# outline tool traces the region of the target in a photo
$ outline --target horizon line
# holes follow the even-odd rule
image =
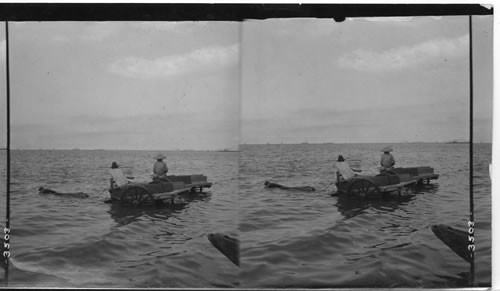
[[[200,152],[204,151],[215,152],[238,152],[240,146],[251,145],[304,145],[339,144],[469,144],[469,141],[416,141],[414,142],[334,142],[313,142],[291,143],[245,143],[239,144],[236,149],[232,148],[212,149],[136,149],[138,148],[130,149],[121,149],[99,148],[86,148],[82,149],[78,148],[24,148],[18,147],[10,148],[10,150],[48,150],[87,151],[159,151],[157,152],[166,151],[189,151]],[[473,144],[492,144],[492,141],[473,141]],[[0,150],[7,150],[7,147],[0,147]]]
[[[284,142],[278,143],[273,142],[261,143],[254,143],[248,142],[240,144],[240,146],[243,145],[265,145],[267,144],[272,145],[276,145],[285,144],[289,145],[312,144],[402,144],[425,143],[433,143],[452,144],[457,143],[455,144],[460,144],[471,143],[468,141],[458,141],[454,140],[456,141],[414,141],[408,142],[410,141],[398,142],[364,142],[366,141],[360,142],[311,142],[289,143]],[[492,141],[473,141],[473,143],[492,143]]]
[[[199,152],[203,151],[220,152],[233,152],[239,150],[227,149],[120,149],[98,148],[82,148],[84,149],[76,148],[24,148],[16,147],[9,150],[52,150],[75,151],[147,151],[158,152],[181,151],[194,151]],[[7,150],[7,148],[1,148],[0,146],[0,150]]]

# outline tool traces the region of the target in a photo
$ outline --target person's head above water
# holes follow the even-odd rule
[[[118,168],[118,164],[117,163],[113,161],[112,164],[111,168],[114,169]]]
[[[337,162],[341,162],[345,161],[344,157],[341,155],[339,155],[337,161]]]

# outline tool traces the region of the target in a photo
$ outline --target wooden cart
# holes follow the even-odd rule
[[[434,173],[434,169],[430,167],[426,166],[424,167],[419,167],[397,168],[372,176],[355,176],[354,178],[347,180],[343,180],[341,176],[337,173],[337,181],[338,195],[346,195],[351,197],[366,198],[379,198],[386,194],[396,192],[400,195],[402,190],[406,187],[416,184],[420,184],[425,181],[427,184],[432,180],[438,179],[439,175]]]
[[[210,188],[213,183],[208,182],[206,176],[202,175],[182,175],[178,176],[167,176],[169,182],[132,183],[129,184],[123,187],[115,187],[112,182],[109,190],[112,200],[137,206],[148,205],[157,205],[163,203],[174,203],[175,198],[179,197],[180,194],[197,191],[202,192],[204,188]]]

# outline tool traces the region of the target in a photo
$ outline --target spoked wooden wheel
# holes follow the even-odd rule
[[[371,180],[363,178],[361,178],[353,181],[350,186],[348,191],[349,195],[356,197],[363,198],[379,197],[380,195],[380,190],[377,185],[374,184]]]
[[[121,197],[121,202],[124,203],[133,205],[138,206],[149,204],[153,204],[154,202],[154,197],[150,194],[148,190],[143,187],[139,186],[130,186],[125,189]]]

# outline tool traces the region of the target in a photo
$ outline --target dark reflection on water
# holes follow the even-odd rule
[[[432,288],[464,287],[468,285],[467,274],[470,265],[460,258],[437,238],[430,229],[431,225],[441,223],[463,230],[467,230],[469,186],[468,144],[396,144],[394,154],[397,165],[403,167],[430,165],[441,177],[429,185],[423,185],[410,188],[399,197],[375,200],[350,200],[343,197],[331,197],[329,187],[334,176],[334,165],[337,155],[342,154],[349,159],[360,160],[363,173],[368,175],[376,173],[382,144],[303,144],[299,145],[246,145],[241,148],[240,178],[241,234],[242,286],[279,288],[294,287],[370,287],[391,288],[395,287]],[[485,145],[476,147],[479,165],[475,163],[477,177],[475,190],[476,204],[476,248],[476,277],[478,282],[491,284],[491,209],[490,182],[487,176],[488,164],[491,159],[491,147]],[[291,186],[300,185],[314,186],[319,191],[312,193],[295,193],[263,188],[263,183],[267,180]]]
[[[420,194],[434,194],[438,192],[439,184],[431,183],[433,184],[419,184],[403,189],[400,196],[397,192],[385,193],[382,197],[373,199],[354,199],[344,195],[338,196],[336,205],[339,211],[346,219],[354,217],[365,212],[366,209],[373,208],[379,211],[393,212],[397,210],[400,206],[407,205]]]
[[[347,196],[341,196],[337,198],[337,203],[334,205],[337,206],[339,211],[344,217],[346,219],[352,218],[358,215],[366,212],[365,209],[373,208],[380,211],[393,212],[398,209],[399,206],[406,204],[413,199],[413,196],[407,195],[399,197],[394,196],[390,197],[386,197],[379,199],[353,199]]]
[[[209,201],[212,193],[207,191],[200,193],[184,193],[176,200],[174,204],[167,203],[163,203],[155,205],[147,205],[139,207],[123,204],[118,201],[113,201],[110,203],[110,208],[108,212],[113,220],[120,226],[128,224],[140,220],[141,217],[146,217],[152,220],[166,220],[173,215],[177,214],[185,210],[189,203]]]

